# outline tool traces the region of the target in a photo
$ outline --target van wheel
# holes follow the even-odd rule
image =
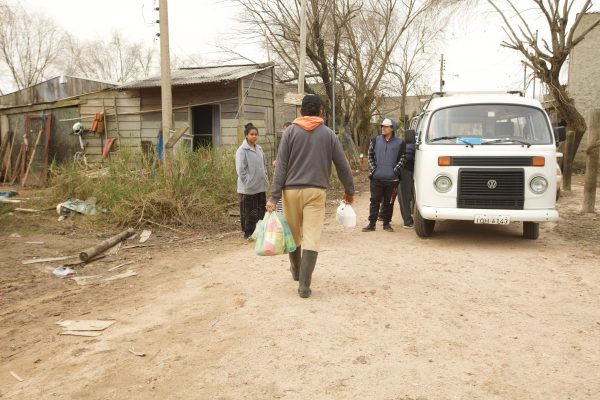
[[[434,230],[435,224],[435,220],[429,220],[422,217],[418,209],[415,204],[414,211],[414,226],[416,234],[420,237],[423,238],[431,236]]]
[[[539,236],[539,223],[533,222],[523,222],[523,238],[527,239],[531,239],[536,240]]]

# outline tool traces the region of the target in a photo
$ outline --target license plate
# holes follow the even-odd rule
[[[506,225],[510,223],[510,217],[508,216],[487,216],[477,215],[479,216],[475,216],[474,221],[477,224],[499,224]]]

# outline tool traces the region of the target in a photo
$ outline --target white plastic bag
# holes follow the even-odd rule
[[[348,204],[342,201],[340,205],[338,206],[336,214],[336,219],[339,223],[345,227],[351,228],[356,226],[356,214],[352,207]]]

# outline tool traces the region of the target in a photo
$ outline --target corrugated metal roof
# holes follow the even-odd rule
[[[265,63],[263,64],[231,65],[188,68],[179,69],[172,72],[171,76],[172,86],[179,86],[218,82],[235,81],[241,78],[272,67],[273,63]],[[161,80],[160,75],[153,77],[119,86],[118,89],[122,90],[131,89],[161,87]]]

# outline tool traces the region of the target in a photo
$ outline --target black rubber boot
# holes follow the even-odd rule
[[[299,273],[301,262],[301,257],[302,255],[300,246],[298,246],[294,252],[290,252],[289,254],[290,266],[290,271],[292,275],[294,281],[299,281]]]
[[[303,298],[307,298],[311,295],[311,291],[310,287],[312,274],[314,270],[318,254],[318,252],[309,250],[303,250],[302,257],[299,274],[299,286],[298,290],[299,296]]]

